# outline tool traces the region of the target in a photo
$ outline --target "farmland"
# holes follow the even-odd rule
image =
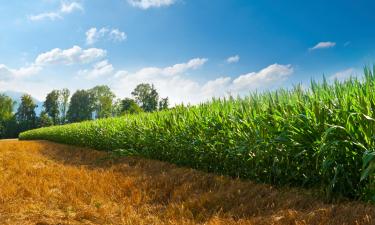
[[[374,200],[375,141],[375,80],[374,71],[366,68],[362,79],[350,79],[344,82],[329,82],[324,79],[321,83],[312,81],[309,89],[298,85],[291,89],[280,89],[270,92],[254,93],[244,98],[231,98],[216,100],[196,106],[179,106],[171,110],[127,116],[32,130],[21,134],[20,138],[24,140],[41,139],[107,151],[113,151],[120,155],[135,156],[164,161],[209,172],[247,179],[260,183],[266,183],[281,186],[293,186],[313,189],[327,200],[346,198],[368,201]]]
[[[321,198],[309,191],[292,188],[280,188],[201,172],[186,168],[180,168],[168,163],[136,157],[116,158],[110,153],[41,141],[11,141],[0,141],[0,223],[6,225],[20,224],[24,225],[73,224],[220,224],[350,224],[373,224],[375,217],[375,206],[357,202],[342,202],[338,204],[324,203]]]

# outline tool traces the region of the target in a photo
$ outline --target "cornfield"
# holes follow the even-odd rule
[[[20,139],[43,139],[63,143],[94,148],[99,150],[114,151],[126,155],[138,155],[143,157],[165,161],[206,171],[252,180],[257,182],[288,186],[300,186],[319,190],[329,199],[342,197],[354,199],[375,200],[374,174],[375,166],[375,69],[365,68],[363,79],[352,78],[344,82],[311,81],[311,87],[304,89],[300,84],[289,90],[284,89],[268,92],[254,93],[244,98],[217,99],[197,106],[177,107],[171,110],[147,114],[131,115],[127,116],[32,130],[20,134]]]

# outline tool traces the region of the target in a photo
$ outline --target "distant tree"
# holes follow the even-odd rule
[[[16,138],[18,135],[20,129],[19,128],[19,124],[17,122],[16,117],[14,114],[12,117],[7,120],[3,123],[5,125],[3,125],[5,129],[4,132],[4,136],[0,138]]]
[[[67,89],[62,89],[60,92],[60,101],[59,99],[60,104],[61,122],[62,124],[66,123],[67,112],[69,104],[70,91]]]
[[[45,111],[42,111],[40,115],[37,120],[37,127],[39,128],[44,127],[48,127],[54,125],[53,120],[48,115]]]
[[[59,108],[60,91],[56,90],[53,90],[53,91],[47,94],[45,102],[43,104],[46,113],[52,118],[53,124],[58,124],[59,122],[59,117],[60,113]]]
[[[162,98],[159,103],[159,110],[163,110],[168,109],[169,105],[169,99],[167,96],[166,98]]]
[[[112,117],[122,116],[121,115],[121,99],[116,99],[113,104],[112,107]]]
[[[31,96],[27,94],[26,94],[21,97],[21,102],[18,108],[16,115],[16,119],[19,126],[19,132],[35,128],[36,126],[36,116],[35,109],[37,106],[34,102]]]
[[[3,94],[0,94],[0,138],[5,138],[9,136],[10,135],[9,133],[8,124],[13,118],[13,108],[15,103],[14,102],[11,98]]]
[[[1,121],[6,120],[12,117],[14,104],[15,104],[13,100],[9,97],[3,94],[0,94],[0,119]]]
[[[121,101],[121,113],[124,114],[134,114],[139,113],[143,111],[136,102],[136,101],[130,98],[126,98],[122,100]]]
[[[90,92],[83,90],[78,90],[72,95],[67,113],[67,118],[69,122],[78,122],[86,120],[91,120],[92,118],[93,109],[92,104],[93,106],[92,98]]]
[[[98,118],[104,118],[111,117],[112,115],[112,111],[113,103],[115,96],[115,94],[111,91],[109,87],[105,85],[101,85],[103,86],[97,86],[89,90],[91,97],[93,101],[93,108],[95,113],[95,117]]]
[[[153,85],[142,83],[137,86],[132,93],[136,101],[145,112],[151,112],[157,110],[158,104],[159,96],[156,90]]]

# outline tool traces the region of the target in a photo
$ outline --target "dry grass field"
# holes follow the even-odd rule
[[[73,147],[42,141],[25,141],[9,140],[0,142],[0,224],[31,224],[35,225],[60,224],[202,224],[289,224],[293,225],[312,224],[375,224],[375,206],[357,202],[343,202],[335,204],[326,204],[306,191],[295,189],[277,189],[271,186],[256,184],[200,172],[191,169],[181,168],[166,163],[132,157],[119,159],[110,159],[107,153]]]

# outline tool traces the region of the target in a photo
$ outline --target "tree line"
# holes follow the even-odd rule
[[[96,86],[94,88],[86,90],[77,90],[72,96],[68,89],[54,90],[47,94],[45,101],[43,103],[43,109],[40,115],[36,115],[35,109],[38,107],[29,94],[24,94],[21,98],[17,109],[14,113],[14,108],[16,103],[13,99],[4,94],[0,94],[0,138],[16,138],[20,132],[36,128],[58,125],[96,119],[121,116],[127,114],[134,114],[142,112],[150,112],[168,109],[169,105],[168,97],[164,98],[160,98],[158,93],[153,84],[141,83],[131,92],[132,98],[117,99],[115,95],[108,86],[104,85]]]

